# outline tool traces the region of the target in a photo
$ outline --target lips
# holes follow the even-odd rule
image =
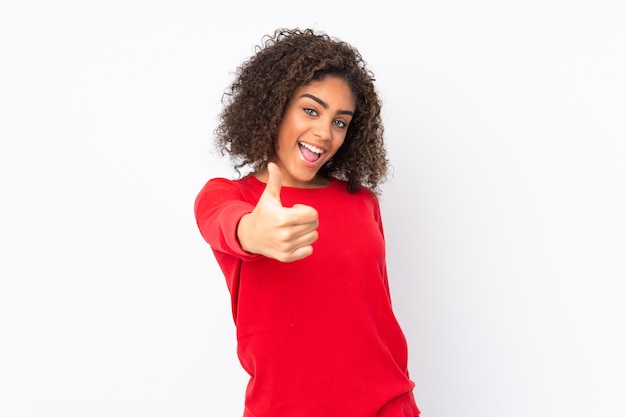
[[[312,163],[317,161],[321,156],[324,152],[324,149],[318,148],[314,146],[307,143],[302,142],[298,142],[300,152],[303,158],[307,161]]]

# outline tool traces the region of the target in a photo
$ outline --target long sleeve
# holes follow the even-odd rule
[[[380,231],[381,236],[385,239],[384,233],[384,229],[381,211],[379,202],[376,196],[372,195],[373,204],[374,218],[377,224]],[[383,273],[383,280],[387,294],[391,305],[391,296],[389,284],[388,280],[388,276],[386,260],[382,268],[384,268]]]
[[[254,205],[250,202],[246,201],[243,195],[232,182],[219,178],[211,180],[205,185],[196,198],[194,209],[197,223],[201,234],[213,250],[225,253],[243,260],[252,260],[260,256],[248,253],[241,246],[237,237],[237,227],[241,217],[254,209]]]

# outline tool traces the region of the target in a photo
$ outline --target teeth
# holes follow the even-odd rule
[[[323,149],[318,148],[306,143],[300,142],[299,141],[300,145],[301,145],[305,147],[312,152],[319,154],[321,154],[324,152]]]

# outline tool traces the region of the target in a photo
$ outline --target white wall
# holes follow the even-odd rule
[[[323,29],[358,46],[374,71],[385,106],[387,141],[395,175],[384,188],[383,202],[394,305],[410,344],[410,365],[418,404],[426,417],[624,416],[626,386],[624,280],[626,276],[626,134],[625,29],[619,1],[417,2],[387,1],[374,8],[361,1],[293,3],[164,1],[23,1],[0,5],[0,193],[0,415],[14,417],[71,416],[241,416],[245,378],[235,356],[234,330],[225,283],[195,225],[192,210],[194,196],[208,178],[231,173],[209,150],[221,95],[237,65],[252,52],[262,35],[279,26],[310,26]]]

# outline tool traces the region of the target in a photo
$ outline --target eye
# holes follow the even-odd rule
[[[343,128],[347,127],[347,123],[343,122],[345,121],[339,120],[335,120],[334,122],[338,127]]]
[[[303,111],[309,115],[313,116],[317,115],[317,111],[311,108],[304,108]]]

